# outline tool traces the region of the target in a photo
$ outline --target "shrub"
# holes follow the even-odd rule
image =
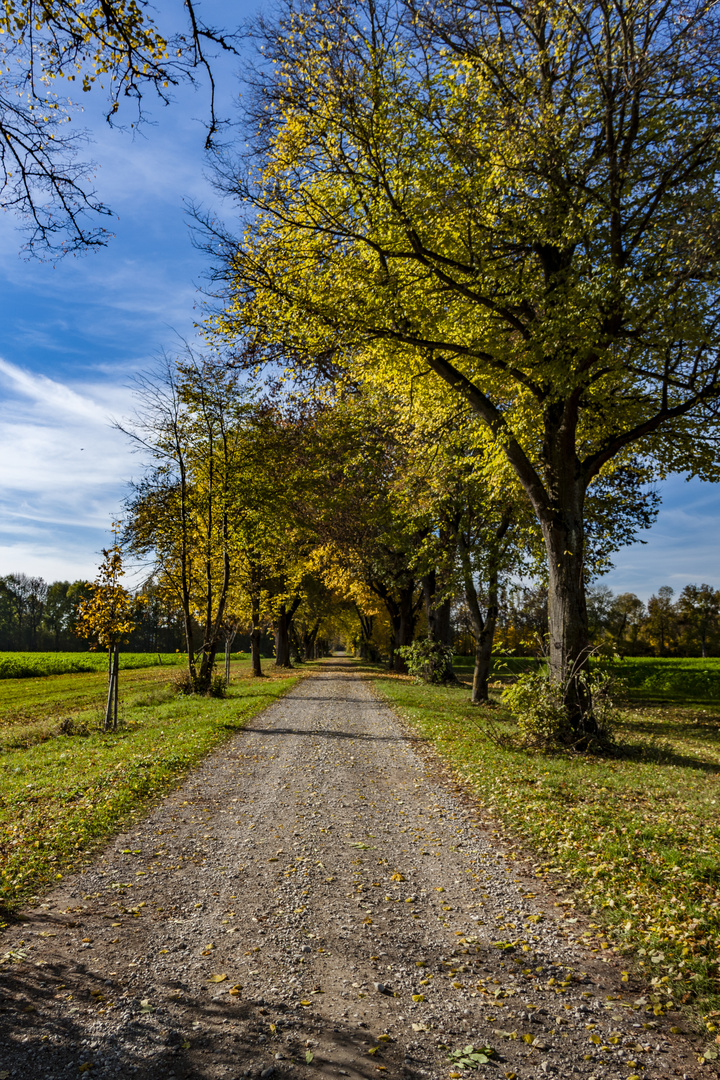
[[[211,677],[210,683],[206,686],[200,686],[198,679],[194,680],[188,671],[183,671],[174,681],[175,692],[184,696],[199,694],[215,698],[222,698],[226,696],[226,683],[223,675],[216,674]]]
[[[429,638],[417,640],[410,645],[401,647],[398,651],[407,665],[408,672],[420,682],[438,684],[454,681],[454,677],[452,665],[453,657],[453,652],[452,648]]]
[[[565,747],[588,749],[608,747],[612,742],[619,714],[612,698],[617,684],[606,672],[591,673],[584,671],[577,677],[582,686],[596,729],[592,735],[584,734],[579,738],[573,727],[565,702],[567,684],[551,682],[544,672],[530,672],[520,675],[516,682],[503,691],[502,698],[516,722],[523,746],[547,749]]]

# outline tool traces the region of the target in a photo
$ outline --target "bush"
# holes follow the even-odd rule
[[[211,677],[210,683],[206,686],[201,686],[198,679],[193,679],[190,673],[186,670],[174,680],[174,688],[177,693],[184,696],[199,694],[214,698],[222,698],[226,696],[226,683],[223,675],[216,674]]]
[[[578,677],[588,704],[588,713],[595,731],[579,734],[573,727],[565,701],[567,684],[551,682],[544,672],[529,672],[518,677],[516,682],[503,691],[502,699],[515,719],[523,746],[547,749],[565,747],[588,749],[606,747],[612,743],[618,718],[618,713],[612,696],[617,684],[608,674],[583,671]]]
[[[421,682],[435,684],[443,684],[454,680],[452,664],[453,660],[453,652],[452,648],[429,638],[414,641],[410,646],[402,646],[398,651],[407,665],[409,674]]]

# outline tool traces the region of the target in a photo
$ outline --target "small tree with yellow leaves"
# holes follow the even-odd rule
[[[79,606],[76,628],[80,635],[90,641],[90,649],[104,648],[108,649],[108,693],[104,724],[104,731],[117,729],[119,650],[120,643],[125,640],[134,628],[132,595],[120,584],[120,579],[124,574],[121,551],[117,541],[110,548],[102,550],[103,558],[96,581],[90,585],[92,591],[89,598],[83,600]]]

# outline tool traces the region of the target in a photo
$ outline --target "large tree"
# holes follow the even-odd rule
[[[584,0],[580,3],[454,0],[426,6],[400,0],[289,2],[277,24],[261,26],[265,63],[256,83],[256,158],[249,168],[225,168],[224,182],[254,214],[242,238],[215,233],[230,297],[218,331],[253,341],[256,357],[292,356],[301,364],[356,371],[385,385],[447,387],[486,426],[512,467],[536,514],[546,549],[549,583],[550,662],[553,679],[565,681],[575,731],[593,733],[592,711],[576,676],[589,655],[584,582],[586,494],[591,483],[636,451],[664,467],[712,471],[720,380],[718,284],[720,280],[720,113],[717,88],[718,16],[714,0]]]

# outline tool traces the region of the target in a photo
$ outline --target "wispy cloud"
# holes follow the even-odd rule
[[[628,591],[634,592],[645,601],[663,585],[670,585],[678,594],[686,584],[704,582],[720,589],[720,563],[716,538],[720,516],[720,485],[693,480],[688,482],[681,476],[671,476],[662,487],[663,504],[655,526],[643,536],[647,543],[634,545],[618,553],[615,559],[615,569],[602,580],[617,593]]]
[[[111,382],[89,385],[71,384],[26,370],[0,358],[0,387],[4,393],[0,412],[0,573],[21,569],[51,576],[66,565],[66,573],[92,575],[97,562],[96,553],[107,540],[107,528],[119,509],[129,477],[139,469],[125,437],[111,427],[111,418],[131,410],[131,391]]]

